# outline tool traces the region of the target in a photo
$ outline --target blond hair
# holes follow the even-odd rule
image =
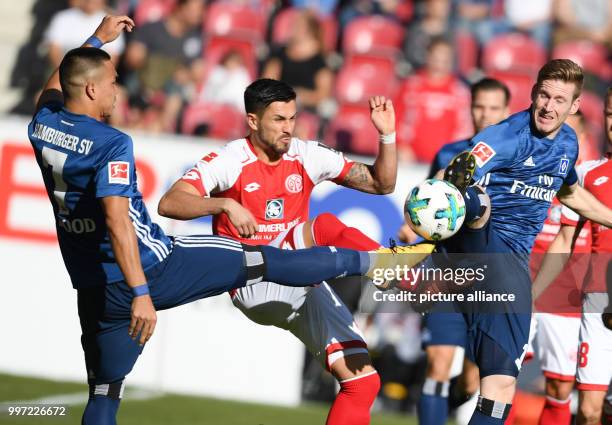
[[[584,79],[584,75],[581,67],[570,59],[554,59],[545,64],[538,73],[537,82],[537,86],[540,87],[545,80],[557,80],[574,84],[576,88],[574,94],[574,99],[581,95]]]

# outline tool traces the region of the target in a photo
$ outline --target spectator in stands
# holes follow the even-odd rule
[[[326,64],[323,54],[323,47],[322,32],[317,18],[312,12],[304,11],[296,20],[292,33],[288,41],[287,45],[273,52],[266,62],[262,74],[262,78],[269,78],[283,81],[293,87],[297,94],[299,106],[311,111],[316,111],[323,101],[329,98],[332,94],[333,74]]]
[[[339,1],[337,0],[291,0],[290,3],[292,7],[309,10],[319,15],[326,16],[332,15],[335,11],[338,5]]]
[[[173,108],[169,111],[170,104],[164,102],[167,96],[189,97],[187,88],[192,86],[197,62],[202,56],[202,37],[200,29],[202,24],[204,9],[204,0],[177,0],[175,7],[167,17],[160,21],[147,24],[136,30],[132,39],[128,45],[125,57],[126,68],[133,72],[126,80],[130,97],[130,103],[140,105],[143,110],[151,109],[159,114],[149,114],[149,120],[145,123],[132,123],[135,127],[144,124],[149,130],[160,131],[169,131],[175,128],[177,111]]]
[[[400,88],[398,98],[395,102],[398,132],[397,136],[400,159],[406,161],[416,160],[427,163],[431,162],[439,148],[449,140],[458,140],[471,135],[471,128],[469,112],[470,98],[469,91],[453,72],[453,48],[448,40],[440,37],[433,39],[428,48],[426,65],[413,76],[407,78]]]
[[[469,32],[478,42],[481,46],[487,43],[497,32],[495,19],[493,17],[494,0],[454,0],[455,5],[455,21],[456,29]]]
[[[594,42],[607,44],[608,48],[612,48],[612,0],[555,0],[553,4],[553,15],[557,23],[557,27],[554,35],[556,43],[569,40],[586,39]]]
[[[341,28],[345,28],[348,23],[357,17],[375,14],[382,15],[395,19],[402,20],[402,16],[406,13],[404,12],[406,0],[349,0],[343,7],[339,13],[339,20]]]
[[[505,22],[507,31],[518,31],[526,33],[535,40],[539,42],[544,48],[549,49],[552,29],[552,4],[553,0],[504,0]]]
[[[66,52],[81,45],[83,41],[88,35],[92,34],[107,13],[105,0],[74,0],[70,2],[71,7],[61,11],[54,15],[44,36],[45,42],[48,48],[48,59],[50,64],[50,68],[54,69],[58,67]],[[123,51],[125,44],[122,34],[118,39],[104,46],[104,50],[108,52],[115,64]]]
[[[244,61],[240,53],[234,50],[230,50],[222,59],[220,63],[212,68],[205,81],[199,95],[198,101],[232,105],[244,113],[244,104],[243,95],[245,90],[251,81],[249,73],[245,66]]]
[[[404,43],[404,53],[406,58],[415,69],[423,67],[426,63],[427,49],[433,37],[443,36],[451,40],[452,34],[449,20],[451,8],[451,4],[450,0],[424,0],[417,11],[418,17],[408,28]]]

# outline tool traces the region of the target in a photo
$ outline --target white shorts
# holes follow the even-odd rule
[[[587,293],[583,303],[583,312],[580,330],[580,343],[578,353],[577,381],[579,390],[594,391],[607,391],[612,377],[612,332],[604,326],[601,317],[601,313],[608,304],[608,293]]]
[[[537,343],[537,355],[541,364],[543,373],[546,377],[570,382],[575,380],[579,332],[580,328],[581,318],[557,315],[548,313],[536,313],[537,329],[536,339]]]
[[[310,353],[328,370],[333,362],[347,355],[359,353],[368,353],[367,346],[361,333],[348,309],[329,285],[325,282],[309,287],[289,287],[270,282],[259,283],[238,289],[232,298],[233,303],[251,320],[259,324],[278,327],[290,331],[305,344]],[[301,232],[304,224],[300,224],[282,233],[269,244],[273,246],[281,246],[286,249],[289,245],[296,249],[305,248]]]
[[[535,354],[533,343],[535,339],[538,329],[537,328],[537,321],[534,314],[532,314],[530,322],[529,336],[528,339],[527,348],[525,352],[525,355],[523,359],[522,364],[529,362],[534,358]]]

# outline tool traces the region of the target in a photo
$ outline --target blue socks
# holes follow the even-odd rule
[[[317,247],[299,250],[283,250],[267,246],[259,246],[265,260],[265,267],[264,280],[273,282],[287,286],[308,286],[329,279],[342,276],[360,275],[365,273],[369,267],[369,258],[367,253],[346,249],[330,247]]]
[[[435,425],[445,425],[448,417],[448,397],[450,384],[449,381],[440,382],[430,378],[426,378],[418,406],[418,416],[420,424]]]
[[[485,213],[487,206],[483,197],[486,196],[482,190],[478,187],[474,186],[471,186],[466,189],[464,196],[465,205],[466,207],[465,222],[468,223],[477,219],[481,217]]]
[[[81,425],[116,425],[116,417],[120,402],[120,399],[115,399],[100,395],[94,395],[89,398],[83,415]]]
[[[503,425],[510,412],[512,405],[510,404],[488,399],[480,395],[479,394],[477,405],[468,425]]]
[[[501,425],[504,423],[504,419],[498,418],[494,418],[490,416],[484,414],[477,410],[475,410],[468,424],[469,425]]]
[[[418,404],[418,418],[419,424],[436,425],[442,425],[446,424],[448,416],[448,398],[437,395],[422,394]]]

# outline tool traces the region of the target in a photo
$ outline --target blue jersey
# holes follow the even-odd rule
[[[431,164],[429,173],[428,178],[433,178],[438,171],[446,168],[452,159],[458,154],[467,150],[471,150],[471,141],[467,139],[446,144],[439,150]]]
[[[478,184],[485,186],[492,203],[491,220],[492,227],[503,241],[517,253],[530,253],[536,236],[540,232],[552,201],[562,184],[572,185],[578,180],[574,167],[578,154],[578,144],[576,134],[568,125],[564,124],[557,135],[552,139],[537,135],[532,128],[530,111],[528,110],[513,115],[500,123],[487,128],[472,138],[471,145],[478,167],[474,177]]]
[[[113,254],[102,208],[99,197],[118,196],[129,198],[129,215],[138,238],[138,245],[142,267],[146,270],[160,263],[171,251],[171,241],[156,224],[152,223],[137,186],[132,140],[129,136],[90,117],[71,113],[62,107],[61,103],[50,103],[43,106],[36,114],[28,127],[28,133],[53,208],[58,238],[63,258],[74,287],[78,289],[120,281],[124,279]]]

